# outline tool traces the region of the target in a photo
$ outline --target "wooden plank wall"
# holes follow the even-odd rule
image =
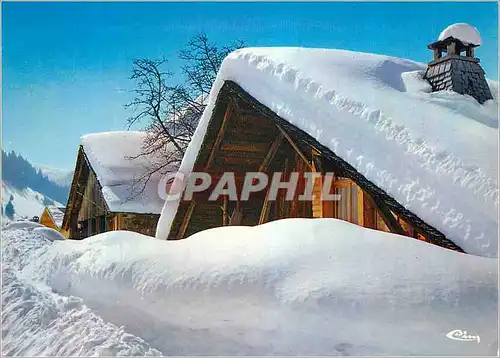
[[[315,170],[321,172],[323,164],[328,164],[327,168],[336,168],[332,163],[322,163],[324,159],[318,150],[307,145],[271,121],[255,112],[243,102],[220,105],[215,108],[216,113],[211,122],[194,167],[201,168],[209,172],[219,174],[226,172],[234,172],[241,175],[247,172],[260,171],[270,174],[274,172],[285,172],[283,180],[288,180],[287,176],[293,171],[303,172]],[[323,179],[317,179],[313,192],[318,198],[312,202],[302,202],[297,200],[300,191],[296,193],[293,201],[284,201],[284,191],[280,190],[276,201],[265,201],[265,195],[253,197],[249,202],[241,202],[239,206],[244,214],[242,225],[253,225],[287,217],[309,217],[338,218],[366,227],[385,231],[389,231],[386,219],[370,197],[359,188],[353,181],[343,178],[341,172],[335,172],[336,179],[332,184],[331,193],[342,194],[342,200],[338,202],[321,201],[320,196]],[[215,202],[209,202],[206,196],[194,196],[195,205],[188,202],[181,202],[171,229],[170,239],[182,239],[202,230],[221,226],[228,223],[228,219],[235,209],[237,203],[221,198]],[[399,222],[393,217],[388,219],[392,225]],[[413,235],[410,228],[405,228],[409,235]],[[304,187],[303,179],[299,186]],[[236,186],[241,187],[241,180]]]

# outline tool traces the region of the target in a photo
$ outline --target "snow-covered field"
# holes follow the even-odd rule
[[[287,219],[255,227],[226,227],[208,230],[181,241],[164,241],[134,233],[121,231],[105,233],[82,241],[47,240],[34,223],[12,223],[2,231],[2,354],[43,355],[142,355],[147,354],[180,355],[274,354],[289,355],[493,355],[497,354],[498,318],[497,270],[498,260],[462,254],[400,236],[366,229],[335,219]],[[479,343],[451,340],[445,335],[456,328],[481,337]]]

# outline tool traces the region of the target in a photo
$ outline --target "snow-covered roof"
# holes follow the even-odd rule
[[[339,50],[295,48],[249,48],[234,51],[224,61],[212,90],[208,104],[182,162],[180,171],[191,172],[202,142],[219,92],[225,80],[231,80],[237,83],[247,92],[284,119],[310,135],[353,166],[363,175],[424,221],[438,229],[467,252],[487,256],[497,256],[498,202],[498,123],[496,98],[481,105],[473,98],[452,92],[429,93],[431,88],[422,78],[426,65],[408,60],[385,56]],[[167,201],[157,229],[157,237],[166,239],[179,203]]]
[[[63,220],[64,216],[64,208],[62,208],[54,206],[47,206],[47,209],[52,217],[56,225],[60,228],[62,225]]]
[[[141,155],[146,133],[137,131],[117,131],[91,134],[86,135],[81,138],[81,143],[87,158],[102,188],[102,193],[110,211],[115,212],[126,212],[159,214],[163,205],[163,201],[158,194],[158,184],[161,178],[161,172],[153,174],[142,191],[143,181],[137,182],[144,174],[157,167],[161,160],[161,156],[155,155]]]
[[[464,23],[457,23],[449,26],[441,32],[438,38],[438,41],[442,41],[449,37],[452,37],[461,41],[465,45],[472,44],[470,45],[480,46],[482,42],[480,34],[478,30],[474,27],[468,24]]]

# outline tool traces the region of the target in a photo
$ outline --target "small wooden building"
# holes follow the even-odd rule
[[[100,233],[113,230],[128,230],[151,236],[155,236],[156,226],[164,203],[157,193],[158,183],[160,179],[160,173],[155,173],[148,181],[140,182],[140,178],[147,170],[151,170],[150,165],[155,158],[140,155],[145,133],[139,132],[126,131],[91,134],[83,137],[78,152],[76,164],[68,201],[65,211],[62,228],[68,231],[68,237],[72,239],[82,239]]]
[[[68,238],[68,232],[62,228],[62,224],[64,216],[65,209],[64,207],[46,206],[43,211],[39,218],[39,222],[43,225],[50,228],[54,229],[60,232],[64,237]]]
[[[341,195],[340,201],[321,201],[318,194],[313,201],[299,201],[300,188],[292,201],[285,201],[283,192],[276,200],[268,201],[265,190],[251,195],[249,201],[233,202],[226,197],[215,201],[208,201],[205,192],[195,194],[192,201],[181,201],[170,229],[169,239],[182,239],[202,230],[228,225],[235,212],[241,213],[238,224],[251,226],[283,218],[339,218],[369,228],[386,231],[425,241],[454,250],[463,251],[437,229],[422,220],[357,171],[354,167],[309,135],[276,114],[254,98],[236,83],[227,80],[219,92],[206,133],[194,166],[194,171],[205,171],[216,177],[225,172],[235,172],[237,189],[241,190],[244,174],[248,172],[283,173],[285,178],[292,172],[317,172],[322,174],[313,188],[317,195],[326,173],[335,173],[330,192]],[[304,183],[299,180],[298,187],[304,187]]]

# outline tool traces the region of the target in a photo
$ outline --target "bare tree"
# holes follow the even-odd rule
[[[231,52],[246,45],[242,40],[226,46],[221,46],[209,42],[208,37],[204,34],[199,34],[188,41],[187,45],[179,53],[179,57],[184,63],[181,67],[181,72],[185,79],[184,83],[174,85],[167,82],[172,80],[173,73],[166,69],[168,62],[165,58],[157,60],[145,59],[134,60],[131,78],[135,82],[134,99],[125,107],[133,110],[132,116],[128,118],[129,128],[140,123],[146,123],[145,127],[147,134],[141,153],[132,159],[142,156],[153,157],[157,158],[134,183],[134,193],[131,198],[140,195],[153,175],[157,173],[163,174],[174,167],[178,167],[204,110],[212,86],[224,58]]]
[[[219,69],[225,57],[231,52],[245,46],[245,42],[239,40],[227,46],[217,46],[216,44],[210,43],[206,34],[199,34],[188,41],[184,49],[180,51],[179,58],[185,62],[181,69],[186,78],[186,82],[187,92],[196,96],[194,97],[207,96],[210,92],[212,85],[216,78]]]

